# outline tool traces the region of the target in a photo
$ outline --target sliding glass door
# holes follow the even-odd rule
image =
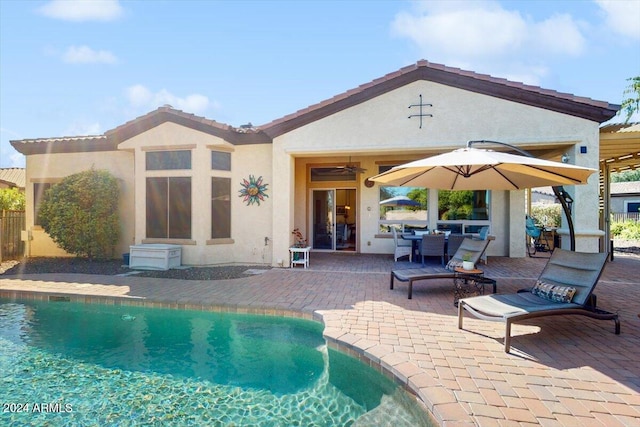
[[[316,250],[339,251],[356,251],[356,212],[357,206],[356,189],[313,189],[311,199],[311,226],[312,248]]]

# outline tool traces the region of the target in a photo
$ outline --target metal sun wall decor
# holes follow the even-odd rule
[[[260,205],[260,201],[264,201],[268,196],[266,192],[268,184],[263,183],[262,175],[256,179],[253,175],[249,175],[249,180],[243,179],[241,184],[242,188],[239,191],[239,197],[243,197],[243,202],[246,202],[247,206],[254,204]]]

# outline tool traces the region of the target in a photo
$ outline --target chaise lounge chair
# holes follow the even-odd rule
[[[545,316],[577,314],[603,320],[615,320],[615,334],[620,334],[620,325],[618,314],[607,312],[596,308],[596,299],[593,291],[603,271],[608,253],[585,253],[556,249],[553,253],[533,288],[520,291],[514,294],[490,295],[460,299],[458,309],[458,328],[463,329],[464,310],[481,319],[493,321],[505,322],[506,326],[504,343],[506,352],[510,352],[511,325],[522,320]]]
[[[458,276],[454,268],[462,265],[462,259],[465,254],[469,254],[474,265],[478,262],[489,244],[490,240],[477,240],[470,238],[465,238],[460,245],[457,251],[444,268],[423,268],[394,270],[391,272],[390,283],[390,289],[394,290],[394,279],[403,282],[408,282],[408,299],[412,299],[412,295],[413,283],[416,281],[433,279],[454,278]]]

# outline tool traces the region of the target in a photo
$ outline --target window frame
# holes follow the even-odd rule
[[[212,149],[210,157],[211,163],[211,170],[220,171],[231,171],[232,165],[232,153],[227,151],[217,150]],[[224,167],[216,167],[216,161],[214,157],[224,155],[224,156],[225,162]],[[227,164],[227,159],[228,161],[228,167]]]
[[[211,176],[211,208],[210,213],[211,217],[210,238],[210,243],[231,239],[232,233],[232,225],[233,221],[231,199],[231,178],[219,176]],[[217,220],[218,217],[214,215],[217,207],[222,207],[226,215],[222,220],[225,222],[225,226],[227,233],[222,233],[219,235],[215,235]],[[216,196],[214,193],[216,186],[215,180],[220,181],[226,181],[227,192],[224,194],[220,193]],[[222,200],[220,199],[216,200],[217,197],[224,197],[228,195],[228,200]]]
[[[181,149],[179,150],[153,150],[145,151],[145,170],[148,171],[179,170],[192,170],[192,150],[188,149]]]
[[[33,225],[36,227],[41,227],[38,214],[44,195],[51,187],[58,182],[32,182],[33,188]],[[39,188],[41,185],[43,188],[41,191]]]
[[[147,176],[145,180],[145,217],[146,221],[145,232],[145,239],[164,240],[191,240],[193,233],[193,181],[191,176]],[[158,185],[156,189],[160,190],[155,197],[150,191],[150,182],[161,184],[163,180],[166,184],[162,188]],[[165,230],[155,235],[155,231],[163,229]],[[166,209],[161,206],[162,202],[166,202]],[[155,226],[158,222],[162,227]],[[172,197],[172,193],[177,194]]]

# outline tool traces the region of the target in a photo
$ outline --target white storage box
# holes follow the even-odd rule
[[[129,267],[133,269],[167,270],[181,266],[181,246],[169,244],[142,244],[140,245],[130,245],[130,252]]]

